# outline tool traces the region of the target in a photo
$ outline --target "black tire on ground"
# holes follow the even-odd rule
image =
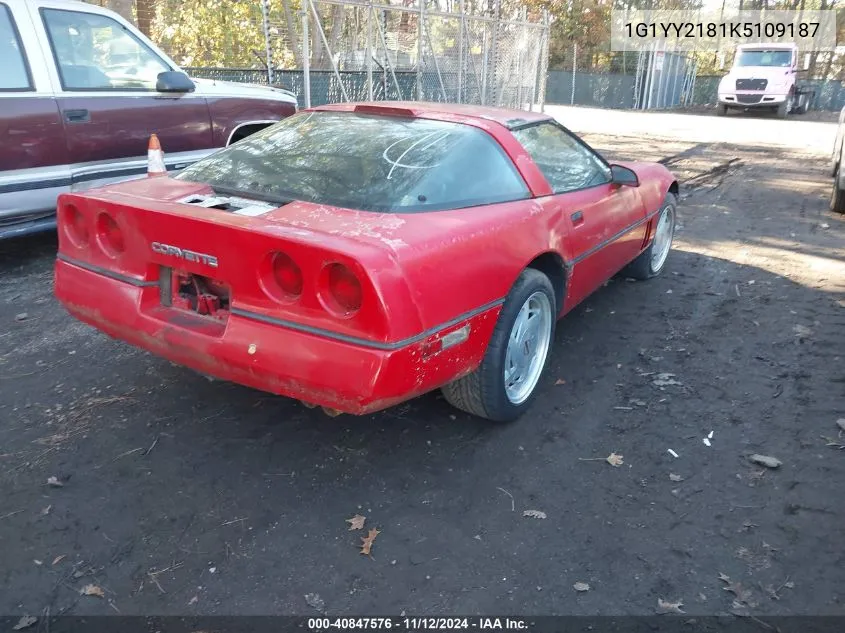
[[[717,107],[717,116],[723,116],[727,115],[728,109],[727,105],[723,104],[719,104]]]
[[[777,116],[783,119],[787,118],[789,111],[789,99],[777,106]]]
[[[622,275],[639,280],[646,280],[659,275],[665,268],[668,257],[668,255],[658,269],[653,268],[652,256],[654,245],[654,239],[651,244],[635,259],[623,269]],[[677,198],[674,193],[669,192],[666,196],[662,204],[661,209],[655,218],[654,223],[655,230],[664,214],[668,213],[672,213],[672,221],[671,238],[673,241],[677,222]],[[671,241],[670,243],[670,254],[671,252]]]
[[[837,169],[833,179],[832,189],[829,203],[829,207],[832,212],[841,214],[845,213],[845,191],[839,185],[839,173]]]
[[[511,422],[520,417],[531,405],[537,393],[540,379],[526,399],[516,406],[507,397],[504,374],[508,342],[516,319],[524,303],[537,291],[546,294],[551,313],[549,339],[549,347],[540,372],[542,378],[553,346],[557,315],[554,289],[548,277],[536,269],[528,268],[522,272],[508,294],[500,314],[484,357],[479,367],[472,373],[443,386],[441,390],[447,402],[456,408],[476,416],[496,422]]]

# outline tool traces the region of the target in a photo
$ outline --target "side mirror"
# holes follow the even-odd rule
[[[166,71],[158,74],[157,78],[156,89],[159,92],[174,93],[180,93],[193,92],[195,89],[195,85],[185,73],[177,71]]]
[[[639,187],[640,183],[637,174],[632,170],[623,166],[613,164],[615,165],[611,165],[611,183],[623,186]]]

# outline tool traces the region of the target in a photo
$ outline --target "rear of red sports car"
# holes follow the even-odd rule
[[[61,198],[59,205],[59,252],[55,270],[55,293],[72,315],[116,338],[203,373],[334,410],[359,414],[378,410],[427,391],[472,370],[481,361],[507,290],[525,264],[522,253],[513,253],[514,238],[522,234],[527,242],[548,240],[547,228],[536,222],[540,209],[506,151],[486,131],[459,123],[352,112],[304,112],[199,162],[176,177],[155,177]]]
[[[661,165],[610,166],[583,143],[537,114],[470,107],[393,104],[343,104],[302,112],[195,163],[175,177],[154,177],[60,198],[55,294],[74,316],[116,338],[207,374],[337,411],[358,414],[377,411],[442,386],[448,402],[475,415],[499,421],[515,420],[529,407],[549,355],[556,319],[632,261],[632,276],[645,279],[660,273],[674,233],[675,204],[673,176]]]

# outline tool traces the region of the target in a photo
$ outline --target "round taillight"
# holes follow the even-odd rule
[[[62,224],[65,234],[74,245],[78,247],[82,247],[87,245],[89,240],[89,232],[85,217],[74,205],[68,204],[63,207],[61,212],[62,218]]]
[[[125,244],[121,229],[115,220],[108,214],[104,212],[99,214],[96,224],[97,236],[100,245],[104,252],[111,257],[116,257],[123,253],[125,249]]]
[[[340,263],[333,263],[326,267],[326,283],[329,299],[337,311],[347,314],[352,313],[360,309],[363,295],[361,283],[352,270]]]
[[[281,252],[277,252],[271,255],[270,261],[272,277],[275,286],[278,292],[272,293],[277,295],[281,293],[283,299],[292,299],[297,298],[301,295],[303,287],[303,278],[301,270],[291,257]]]

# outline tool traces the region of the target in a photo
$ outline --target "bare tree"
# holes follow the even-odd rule
[[[134,4],[135,4],[134,0],[107,0],[106,6],[119,14],[128,21],[135,24],[135,19],[133,13]]]
[[[282,4],[286,23],[288,38],[288,44],[293,50],[294,55],[297,67],[302,68],[302,49],[298,42],[296,35],[298,31],[295,23],[293,11],[291,7],[290,0],[282,0]]]
[[[136,0],[137,27],[148,37],[151,35],[151,28],[153,19],[155,15],[155,8],[156,0]]]

